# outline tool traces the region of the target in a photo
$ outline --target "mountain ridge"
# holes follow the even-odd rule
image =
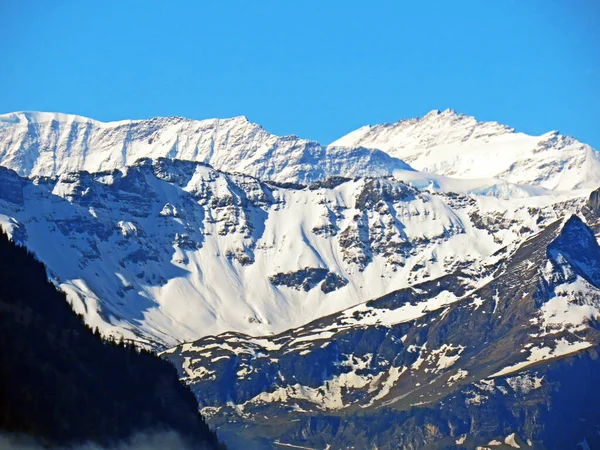
[[[456,113],[452,110],[434,110],[421,118],[405,119],[395,123],[361,127],[326,146],[294,135],[275,136],[242,115],[227,119],[192,120],[180,117],[172,117],[102,122],[80,116],[59,113],[19,112],[0,115],[0,164],[13,169],[23,176],[41,175],[48,176],[79,170],[93,172],[124,167],[141,158],[167,157],[207,163],[222,171],[243,173],[267,180],[308,184],[334,176],[374,176],[391,175],[396,171],[415,169],[440,175],[468,178],[499,178],[512,183],[534,185],[556,190],[569,190],[577,188],[595,188],[600,182],[597,174],[600,163],[598,153],[589,146],[555,131],[539,136],[530,136],[495,122],[478,122],[474,117]],[[561,176],[556,174],[557,169],[566,173]]]
[[[176,117],[129,120],[104,123],[80,116],[48,113],[25,112],[0,115],[0,163],[24,176],[51,176],[79,170],[93,172],[123,168],[142,158],[166,157],[208,163],[221,170],[242,173],[267,180],[312,183],[332,175],[389,175],[394,170],[412,170],[408,165],[378,150],[357,147],[350,149],[323,146],[314,141],[306,140],[293,135],[279,137],[268,132],[262,126],[250,122],[243,116],[226,119],[208,119],[199,121]]]

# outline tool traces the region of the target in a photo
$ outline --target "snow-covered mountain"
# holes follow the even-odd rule
[[[405,448],[476,448],[498,442],[511,446],[563,441],[553,422],[552,408],[562,408],[572,429],[587,436],[599,411],[564,405],[596,396],[582,387],[600,382],[595,353],[599,341],[600,251],[596,242],[600,229],[600,158],[593,148],[555,132],[536,137],[449,111],[431,112],[426,117],[360,129],[327,146],[293,136],[277,137],[242,117],[199,121],[171,118],[103,123],[70,114],[14,113],[0,116],[0,226],[46,264],[51,280],[65,292],[74,309],[105,335],[123,336],[162,350],[176,344],[162,355],[178,364],[182,380],[193,387],[206,414],[231,438],[232,448],[268,449],[289,445],[311,448],[396,448],[400,441]],[[582,384],[570,390],[573,366],[582,372]]]
[[[259,335],[278,332],[389,292],[467,266],[476,277],[481,260],[539,230],[563,214],[580,209],[582,199],[572,195],[538,195],[507,199],[490,196],[449,193],[431,187],[422,191],[392,177],[347,179],[335,178],[306,187],[265,183],[249,176],[228,174],[199,163],[160,159],[152,161],[145,158],[122,170],[94,173],[76,172],[54,177],[22,178],[9,169],[0,169],[0,221],[10,234],[29,248],[47,265],[55,282],[67,292],[75,308],[103,332],[142,337],[165,345],[228,331]]]
[[[540,186],[548,189],[567,190],[578,188],[594,188],[600,185],[600,154],[588,145],[554,131],[538,136],[530,136],[494,122],[479,122],[473,117],[462,115],[450,110],[431,112],[421,118],[402,120],[396,123],[362,127],[335,141],[332,145],[352,147],[360,146],[379,149],[410,164],[414,169],[459,178],[499,178],[513,183]]]
[[[22,176],[50,176],[82,170],[93,172],[124,168],[142,158],[154,158],[163,157],[207,163],[222,171],[242,173],[263,179],[284,182],[311,183],[333,175],[352,176],[374,176],[389,175],[395,170],[410,170],[409,166],[381,151],[357,147],[348,148],[328,147],[294,136],[279,137],[265,131],[261,126],[251,123],[243,116],[227,119],[215,119],[196,121],[175,117],[105,123],[75,115],[29,112],[0,115],[0,165],[14,170]]]

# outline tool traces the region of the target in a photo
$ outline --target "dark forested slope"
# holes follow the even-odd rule
[[[172,365],[148,352],[137,350],[130,346],[104,341],[92,332],[70,308],[63,294],[48,282],[44,266],[25,250],[0,235],[0,431],[29,434],[48,446],[93,442],[109,446],[138,432],[175,431],[194,448],[220,448],[217,439],[197,411],[196,401],[188,389],[178,382],[176,371]]]

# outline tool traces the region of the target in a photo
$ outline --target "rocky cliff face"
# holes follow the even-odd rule
[[[256,338],[230,333],[179,346],[162,355],[179,365],[182,379],[196,391],[201,405],[226,437],[232,430],[254,440],[256,448],[277,448],[276,442],[313,447],[347,448],[358,443],[365,448],[443,448],[459,445],[467,448],[507,439],[541,448],[573,448],[581,441],[597,442],[597,404],[587,403],[591,388],[579,382],[579,376],[591,381],[596,375],[600,311],[600,249],[591,230],[575,215],[563,223],[557,221],[487,267],[479,280],[461,271],[432,281],[415,285],[273,337]],[[565,427],[574,427],[568,432],[551,428],[557,422],[555,408],[565,408]],[[376,423],[387,423],[385,430]]]

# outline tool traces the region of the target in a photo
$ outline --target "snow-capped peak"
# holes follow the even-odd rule
[[[436,110],[431,111],[421,118],[402,119],[396,122],[377,125],[369,125],[362,127],[335,141],[330,145],[338,145],[351,146],[360,145],[379,148],[386,151],[409,148],[427,148],[437,145],[445,145],[485,136],[511,133],[515,130],[495,122],[478,122],[474,117],[460,114],[450,108],[443,111]]]
[[[422,171],[460,178],[499,178],[513,183],[534,185],[557,190],[568,190],[578,188],[593,188],[600,184],[600,157],[595,150],[571,137],[560,135],[556,130],[539,136],[531,136],[495,122],[479,122],[473,117],[459,114],[452,110],[433,110],[423,117],[399,121],[395,123],[362,127],[335,141],[331,145],[360,146],[380,149]]]

